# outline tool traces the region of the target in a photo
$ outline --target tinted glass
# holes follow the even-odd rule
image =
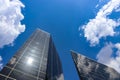
[[[18,80],[36,80],[37,77],[32,76],[28,75],[25,74],[14,70],[13,71],[10,75],[10,77],[14,78]]]
[[[11,69],[10,69],[6,67],[5,67],[1,70],[1,74],[6,75],[8,75]]]

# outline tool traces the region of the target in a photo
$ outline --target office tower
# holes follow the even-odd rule
[[[75,66],[77,70],[78,74],[80,78],[80,80],[120,80],[120,74],[113,69],[104,65],[93,60],[88,58],[87,57],[80,54],[76,52],[72,51],[71,52],[72,58],[75,64]]]
[[[0,80],[64,80],[63,75],[63,73],[61,63],[55,47],[51,37],[49,33],[46,32],[39,29],[37,29],[23,45],[16,53],[11,59],[9,63],[1,70],[0,75]]]

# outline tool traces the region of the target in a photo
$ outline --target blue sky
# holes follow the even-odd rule
[[[26,40],[30,35],[36,28],[39,28],[48,32],[51,33],[54,42],[57,50],[60,56],[62,63],[65,80],[79,80],[79,78],[70,54],[71,49],[76,51],[99,62],[103,63],[114,68],[120,73],[120,26],[119,28],[120,22],[120,18],[119,20],[120,12],[120,0],[30,0],[21,0],[21,1],[24,5],[24,6],[18,1],[19,5],[16,9],[15,6],[9,6],[7,7],[8,9],[4,8],[4,4],[3,6],[3,10],[7,12],[12,15],[13,15],[12,11],[18,10],[15,15],[19,17],[13,18],[12,18],[14,22],[16,22],[17,23],[12,25],[12,26],[17,25],[16,29],[11,28],[10,29],[6,27],[4,30],[5,25],[2,26],[0,31],[0,39],[1,37],[0,44],[0,53],[2,60],[1,59],[1,64],[5,65],[9,60],[15,53]],[[3,23],[9,25],[11,22],[5,21],[7,22]],[[0,3],[11,3],[9,2],[4,2],[4,0],[2,1]],[[3,16],[7,17],[2,12],[2,16]],[[3,17],[0,20],[1,24],[3,19]],[[22,10],[22,14],[18,12]],[[16,34],[14,38],[13,36],[15,35],[10,35],[12,34]],[[9,7],[12,10],[8,11]],[[4,31],[8,32],[5,35]],[[23,8],[18,8],[21,6],[23,6]],[[12,29],[14,33],[11,33],[11,31]],[[22,24],[18,24],[19,21]],[[2,10],[1,8],[0,13]],[[16,5],[18,4],[13,4]],[[0,16],[1,18],[1,13]],[[24,20],[23,18],[24,15]],[[3,42],[6,41],[5,43]]]

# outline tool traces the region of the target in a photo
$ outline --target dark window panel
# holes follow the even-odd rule
[[[39,74],[39,78],[43,79],[44,80],[45,80],[46,74],[45,74],[41,72]]]
[[[38,79],[38,80],[44,80],[44,79]],[[45,79],[46,80],[46,79]]]
[[[8,79],[6,80],[16,80],[14,79],[6,78]]]
[[[7,63],[6,66],[13,68],[15,64],[11,65],[10,63]]]
[[[20,50],[20,51],[15,54],[14,56],[18,56],[18,59],[23,53],[21,52],[24,52]]]
[[[20,73],[14,70],[13,72],[12,70],[12,74],[11,72],[10,77],[17,79],[20,77],[20,78],[23,77],[24,74],[22,73]]]
[[[10,69],[6,67],[4,67],[1,71],[0,73],[4,75],[8,75],[11,69]]]
[[[6,77],[5,77],[1,75],[0,76],[0,80],[5,80]]]
[[[35,67],[30,67],[33,65],[27,65],[17,64],[15,68],[16,69],[25,73],[35,76],[37,76],[38,72],[39,71],[34,68]]]
[[[37,77],[36,78],[29,75],[27,75],[23,73],[13,70],[13,71],[10,75],[10,77],[15,78],[17,80],[38,80],[36,79]]]
[[[49,79],[44,79],[40,78],[37,80],[47,80]]]
[[[46,73],[46,66],[44,66],[42,65],[40,69],[40,71]]]

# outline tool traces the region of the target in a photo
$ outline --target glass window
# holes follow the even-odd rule
[[[7,78],[7,80],[14,80],[16,79]]]
[[[46,71],[46,67],[41,67],[40,71],[45,73]]]
[[[1,71],[0,73],[4,75],[8,75],[11,69],[10,69],[6,67],[4,67]]]
[[[25,52],[25,53],[30,52],[28,53],[32,53],[36,55],[37,55],[41,54],[42,50],[42,49],[38,47],[31,45],[33,46],[29,46],[29,47]]]
[[[23,46],[24,47],[19,48],[21,49],[17,51],[15,55],[16,56],[20,57],[23,53],[23,51],[27,48]]]
[[[10,64],[12,65],[16,63],[17,60],[16,57],[12,57],[11,61],[10,59]]]
[[[45,79],[46,74],[45,76],[45,74],[40,72],[39,74],[39,78]]]
[[[40,58],[40,54],[36,54],[29,51],[30,52],[27,52],[23,55],[24,57],[29,56],[31,56],[39,59]],[[38,52],[37,51],[37,53],[38,53]]]
[[[0,80],[5,80],[6,77],[0,75]]]
[[[16,69],[26,73],[29,74],[36,76],[37,76],[38,71],[39,70],[29,65],[27,65],[17,64],[15,68]]]
[[[17,62],[24,65],[28,65],[30,67],[37,67],[35,68],[39,67],[40,61],[38,58],[35,58],[31,56],[27,57],[23,57],[20,59],[21,60]],[[30,62],[31,64],[32,65],[29,64]]]
[[[16,63],[18,59],[14,56],[10,59],[9,63],[7,63],[7,66],[12,68]]]
[[[26,63],[26,59],[27,58],[23,57],[17,62],[20,63],[25,64]]]
[[[47,80],[49,79],[44,79],[40,78],[37,80]]]
[[[25,74],[14,70],[13,71],[10,75],[10,77],[12,77],[16,79],[17,80],[36,80],[36,77],[35,77],[28,75]]]

